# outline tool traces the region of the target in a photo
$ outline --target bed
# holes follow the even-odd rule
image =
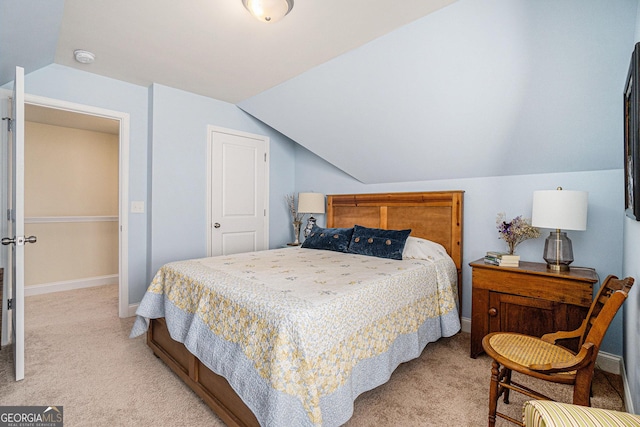
[[[290,248],[170,263],[159,270],[138,309],[132,336],[147,332],[147,345],[230,426],[287,425],[341,425],[351,417],[354,401],[358,395],[385,382],[399,364],[418,357],[429,342],[458,333],[461,276],[463,191],[332,195],[327,197],[327,228],[369,230],[412,230],[410,240],[423,244],[419,237],[434,243],[435,252],[401,260],[309,248]],[[447,252],[442,258],[437,247]]]

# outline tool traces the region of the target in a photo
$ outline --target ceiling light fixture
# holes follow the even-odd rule
[[[244,7],[257,19],[263,22],[270,23],[276,22],[281,19],[289,13],[293,7],[294,0],[242,0]]]
[[[74,56],[76,61],[83,64],[89,64],[93,63],[95,59],[95,55],[91,52],[79,49],[74,51]]]

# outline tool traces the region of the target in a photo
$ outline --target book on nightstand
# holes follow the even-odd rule
[[[508,267],[518,267],[519,265],[520,256],[518,255],[509,254],[504,252],[488,251],[484,258],[484,262],[488,264],[499,266]]]

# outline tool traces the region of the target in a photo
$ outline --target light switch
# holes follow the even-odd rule
[[[131,213],[144,213],[144,201],[132,201],[131,204]]]

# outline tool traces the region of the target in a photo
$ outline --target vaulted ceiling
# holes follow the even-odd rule
[[[298,0],[287,18],[272,24],[261,23],[250,15],[240,0],[197,0],[181,1],[159,0],[1,0],[0,5],[0,49],[2,65],[0,69],[0,86],[13,78],[11,63],[14,57],[29,72],[52,62],[144,86],[157,83],[233,103],[250,97],[451,3],[456,0],[403,0],[401,8],[392,0]],[[73,53],[76,49],[89,50],[97,56],[92,65],[81,65],[74,60]]]
[[[0,85],[12,80],[14,65],[23,65],[28,73],[54,63],[145,86],[157,83],[232,103],[364,183],[378,183],[622,168],[621,94],[633,42],[638,0],[482,0],[321,0],[297,0],[291,13],[280,22],[264,25],[249,15],[239,0],[193,0],[187,3],[164,0],[0,0]],[[73,49],[87,49],[96,54],[96,62],[85,66],[73,60]]]
[[[623,158],[622,93],[633,45],[638,0],[573,0],[559,1],[517,0],[461,0],[242,102],[239,106],[365,184],[619,169]]]

